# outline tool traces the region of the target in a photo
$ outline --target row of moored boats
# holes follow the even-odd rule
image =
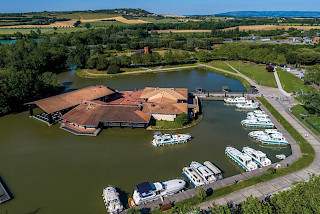
[[[268,158],[266,154],[258,150],[248,147],[243,147],[242,152],[237,149],[233,147],[230,146],[225,148],[225,154],[238,164],[247,171],[251,171],[256,169],[259,167],[263,167],[271,165],[271,160]]]
[[[246,99],[245,97],[236,97],[232,98],[230,97],[226,97],[225,99],[224,97],[224,102],[228,104],[231,104],[236,105],[237,108],[242,109],[249,109],[247,110],[257,109],[259,107],[259,103],[254,100],[250,99]]]

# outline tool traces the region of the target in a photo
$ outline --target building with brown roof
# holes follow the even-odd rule
[[[186,103],[172,103],[174,104],[169,103],[165,104],[161,103],[143,103],[142,106],[142,111],[148,114],[152,115],[153,118],[157,120],[161,120],[174,121],[177,115],[184,113],[186,113],[188,116],[188,104]]]
[[[187,102],[188,98],[188,89],[184,88],[160,88],[146,87],[143,91],[140,97],[141,98],[150,103],[176,103]]]
[[[62,116],[63,122],[61,128],[71,132],[77,133],[86,132],[90,132],[94,133],[98,129],[104,126],[107,127],[117,126],[118,127],[147,127],[152,116],[141,111],[141,106],[133,105],[109,105],[108,103],[102,104],[102,102],[90,101],[83,101],[81,104],[64,115]]]

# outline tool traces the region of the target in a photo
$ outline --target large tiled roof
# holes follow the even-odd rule
[[[143,109],[142,110],[143,112],[151,114],[179,114],[184,113],[188,114],[188,104],[186,103],[163,104],[159,103],[145,103],[143,104],[142,105]]]
[[[118,92],[114,95],[112,100],[107,103],[110,104],[117,104],[128,105],[140,105],[138,104],[144,102],[144,99],[141,99],[140,97],[143,91],[144,90],[139,90],[137,91],[122,91]]]
[[[98,85],[96,86],[92,86],[77,90],[58,95],[46,98],[28,103],[26,104],[35,104],[46,112],[51,113],[71,107],[79,104],[84,100],[92,100],[109,95],[113,94],[115,92],[114,91],[102,85]]]
[[[143,91],[140,97],[140,98],[149,100],[148,101],[148,102],[157,103],[177,103],[179,99],[180,100],[188,100],[188,89],[184,88],[158,88],[146,87]]]
[[[107,105],[109,104],[102,105],[101,102],[84,101],[84,102],[69,112],[62,116],[62,119],[75,123],[79,125],[92,126],[98,126],[99,122],[118,122],[139,123],[149,123],[151,116],[141,111],[141,107],[137,106],[125,105]]]

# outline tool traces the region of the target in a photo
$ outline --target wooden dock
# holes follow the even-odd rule
[[[11,199],[11,198],[4,186],[0,181],[0,204],[5,202]]]

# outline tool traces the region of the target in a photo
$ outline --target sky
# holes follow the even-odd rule
[[[23,12],[54,11],[86,10],[123,8],[140,8],[154,13],[161,14],[188,15],[206,15],[232,11],[248,11],[252,10],[263,11],[273,11],[277,10],[286,11],[320,11],[320,0],[240,0],[0,0],[1,5],[0,8],[0,13]]]

